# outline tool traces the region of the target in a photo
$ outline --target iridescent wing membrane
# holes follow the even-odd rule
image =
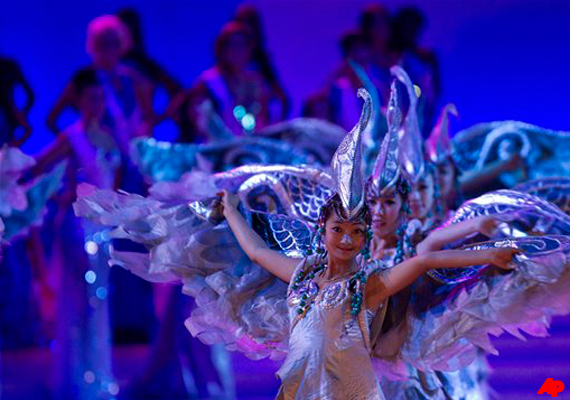
[[[565,176],[570,175],[570,132],[556,131],[546,129],[518,121],[497,121],[499,122],[484,123],[475,125],[458,133],[453,139],[454,152],[453,157],[460,170],[464,171],[480,169],[488,163],[511,154],[517,153],[524,159],[529,175],[527,179],[538,179],[556,175]],[[519,179],[510,173],[502,173],[501,178],[506,185],[511,186]]]
[[[554,204],[567,214],[570,214],[570,178],[566,177],[551,177],[527,182],[516,186],[513,190],[515,190],[533,195],[541,198],[553,204]]]
[[[210,172],[218,172],[248,164],[303,164],[309,161],[308,155],[301,150],[287,143],[274,140],[255,137],[248,137],[229,141],[206,144],[190,144],[159,142],[154,139],[138,139],[132,142],[131,156],[143,175],[152,181],[178,181],[183,174],[194,169],[206,169]]]
[[[449,225],[484,215],[491,215],[502,221],[493,239],[522,238],[527,236],[550,235],[570,235],[570,217],[554,205],[542,199],[532,195],[511,190],[499,190],[465,202],[450,219],[445,222],[443,226]],[[476,266],[469,268],[431,270],[428,273],[431,277],[442,283],[456,283],[468,280],[478,275],[483,266]],[[474,235],[449,245],[453,249],[487,240],[483,235]]]
[[[311,228],[304,222],[281,215],[257,213],[252,213],[252,224],[255,231],[261,236],[271,249],[279,251],[290,257],[302,258],[311,245]]]
[[[461,287],[445,301],[445,306],[428,309],[421,313],[412,315],[410,321],[410,335],[402,349],[403,358],[420,369],[431,370],[452,371],[469,364],[476,358],[478,347],[492,354],[499,354],[489,339],[489,335],[498,336],[505,331],[525,341],[521,331],[534,336],[546,336],[551,316],[570,313],[570,270],[569,266],[570,238],[566,236],[551,235],[536,237],[532,236],[488,241],[467,246],[466,249],[481,249],[501,247],[514,247],[521,250],[513,259],[514,269],[506,273],[491,270],[468,286]]]
[[[252,176],[240,185],[237,191],[249,210],[271,213],[284,214],[308,222],[317,222],[319,209],[333,193],[331,179],[327,172],[314,167],[303,166],[283,168],[274,172],[261,172]]]

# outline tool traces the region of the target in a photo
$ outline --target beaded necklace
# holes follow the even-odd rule
[[[366,273],[365,269],[361,269],[348,279],[348,286],[352,293],[351,306],[351,316],[357,316],[361,309],[362,302],[364,297],[364,288],[368,277]],[[292,290],[298,290],[303,281],[308,281],[314,284],[314,280],[317,274],[325,270],[328,266],[324,263],[314,264],[312,267],[302,271],[298,274],[292,286]],[[302,295],[296,311],[299,317],[303,318],[310,309],[314,301],[308,301],[308,295],[304,292]]]

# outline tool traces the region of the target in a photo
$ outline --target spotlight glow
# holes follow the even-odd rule
[[[90,255],[95,255],[98,253],[99,247],[94,241],[89,241],[85,243],[85,251]]]
[[[95,382],[95,374],[91,371],[89,370],[85,372],[83,377],[86,383],[91,384]]]
[[[240,120],[246,116],[246,109],[242,105],[238,105],[234,108],[233,113],[236,119]]]
[[[255,119],[253,115],[248,113],[248,114],[245,115],[241,121],[241,123],[244,129],[248,131],[250,131],[254,129],[256,125],[256,123]]]
[[[96,297],[101,300],[103,300],[107,298],[107,293],[108,295],[107,289],[104,287],[98,287],[96,291]]]
[[[85,281],[86,279],[87,283],[92,284],[96,282],[97,277],[96,273],[92,270],[90,270],[85,273]]]
[[[110,383],[107,389],[110,394],[114,396],[118,394],[119,392],[119,386],[115,383]]]

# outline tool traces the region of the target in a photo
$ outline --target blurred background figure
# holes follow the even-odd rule
[[[339,41],[339,48],[342,58],[339,65],[333,73],[329,83],[322,89],[308,98],[303,110],[303,116],[325,119],[349,130],[359,118],[361,107],[361,101],[356,95],[358,89],[364,85],[349,62],[357,63],[365,72],[370,72],[372,55],[371,54],[371,42],[360,31],[351,31],[344,34]]]
[[[358,20],[360,30],[371,47],[373,67],[371,73],[375,80],[380,83],[378,89],[383,104],[387,105],[390,92],[390,84],[391,80],[390,69],[396,62],[396,58],[390,46],[390,40],[392,36],[392,22],[390,13],[386,7],[378,3],[373,3],[366,6],[361,13]]]
[[[269,121],[269,92],[268,87],[261,73],[249,69],[252,59],[254,44],[252,32],[246,25],[233,21],[223,26],[215,42],[215,54],[216,64],[211,68],[203,72],[198,78],[191,89],[178,96],[169,107],[168,115],[174,117],[181,111],[185,111],[192,123],[192,128],[197,130],[185,136],[199,141],[206,141],[212,136],[206,125],[196,122],[202,119],[210,120],[206,114],[214,112],[219,115],[224,124],[234,136],[238,136],[254,131],[267,125]],[[210,103],[206,107],[201,107],[205,103]]]
[[[234,16],[234,20],[248,27],[250,31],[253,45],[249,68],[260,73],[266,82],[269,90],[269,122],[274,123],[284,120],[290,115],[291,107],[289,98],[279,79],[278,74],[266,48],[266,40],[260,13],[254,5],[246,3],[238,7]]]
[[[73,106],[80,112],[78,120],[59,134],[53,143],[40,153],[32,175],[38,175],[64,159],[68,160],[66,185],[57,199],[57,208],[52,223],[46,227],[53,236],[52,250],[41,254],[50,254],[48,263],[56,299],[55,313],[54,358],[54,390],[58,399],[68,400],[112,399],[119,391],[111,370],[111,357],[112,341],[109,317],[109,238],[102,228],[76,217],[72,207],[79,183],[85,182],[100,188],[118,189],[121,155],[110,128],[105,125],[104,118],[106,107],[104,86],[95,70],[84,69],[77,72],[72,79],[73,95]],[[44,245],[38,235],[32,238],[36,250]]]
[[[86,49],[93,62],[86,69],[93,71],[103,89],[105,106],[101,124],[107,127],[112,138],[116,144],[121,158],[119,165],[117,188],[136,193],[145,194],[147,185],[130,157],[130,143],[132,139],[150,134],[154,119],[150,95],[152,86],[148,80],[137,71],[121,63],[121,59],[131,45],[130,35],[126,27],[116,15],[103,15],[92,20],[88,25]],[[110,291],[111,315],[114,337],[118,342],[145,341],[150,337],[155,321],[152,303],[152,285],[135,278],[124,270],[117,268],[110,271]],[[48,116],[48,125],[53,132],[59,131],[57,123],[59,117],[65,109],[71,108],[77,110],[77,89],[73,80],[67,85]],[[136,251],[138,247],[119,241],[114,245],[118,248]]]
[[[9,246],[4,241],[0,246],[5,247],[0,253],[0,349],[15,348],[30,346],[42,338],[42,329],[39,319],[38,303],[32,295],[34,291],[34,273],[27,256],[27,245],[25,240],[21,238],[15,238]],[[34,93],[16,60],[0,56],[0,148],[4,146],[20,146],[30,137],[32,129],[28,121],[28,114],[34,103]],[[0,177],[0,186],[5,189],[10,187],[10,182],[6,181]],[[0,169],[6,174],[7,165],[0,165]],[[11,208],[6,204],[0,204],[2,209]],[[24,203],[30,201],[24,195]],[[5,227],[3,223],[0,230],[4,231]],[[0,382],[0,397],[2,389]],[[16,196],[15,203],[19,200]],[[3,198],[0,202],[5,203]],[[31,227],[32,232],[36,229]]]
[[[340,64],[332,75],[331,82],[318,92],[308,98],[303,108],[303,116],[324,119],[340,126],[349,131],[359,118],[363,101],[357,97],[358,89],[372,84],[378,93],[384,92],[386,83],[378,80],[374,70],[374,53],[371,38],[358,29],[344,34],[339,41],[339,48],[342,58]],[[386,129],[385,117],[379,111],[375,129],[379,131],[375,137],[382,137]],[[384,109],[385,105],[380,102],[379,107]]]
[[[375,87],[383,85],[372,76],[373,60],[373,52],[369,38],[359,31],[352,31],[343,35],[340,40],[339,45],[340,51],[343,58],[339,67],[335,73],[334,79],[330,87],[330,101],[332,112],[332,119],[331,121],[343,127],[348,131],[359,118],[362,102],[356,95],[358,89],[366,85],[361,76],[356,72],[354,66],[350,63],[356,63],[363,73],[375,81],[373,83]]]
[[[392,51],[398,62],[408,73],[414,83],[419,86],[421,90],[420,103],[418,108],[419,120],[423,135],[427,137],[431,129],[435,124],[436,113],[441,92],[441,82],[438,59],[435,53],[428,49],[421,48],[419,42],[427,24],[426,18],[423,12],[415,7],[403,7],[396,12],[393,19],[393,32],[390,43]]]
[[[130,140],[135,137],[149,135],[154,119],[151,98],[151,84],[139,73],[133,69],[122,64],[121,59],[131,46],[131,39],[128,29],[118,17],[113,15],[104,15],[94,19],[88,24],[86,50],[93,62],[89,67],[96,71],[105,88],[106,110],[104,121],[112,129],[114,137],[123,153],[128,154]],[[47,120],[48,128],[56,135],[60,130],[57,125],[59,116],[69,107],[73,108],[75,89],[71,81],[65,88],[62,94],[57,100],[50,112]]]
[[[7,143],[13,146],[19,146],[28,139],[31,133],[31,128],[27,119],[28,114],[34,102],[34,94],[31,87],[25,78],[18,64],[13,60],[0,56],[0,146]],[[25,96],[25,100],[23,105],[19,107],[16,97],[16,90],[22,89]],[[22,132],[18,135],[19,127]]]
[[[139,13],[134,8],[125,8],[119,11],[117,15],[128,30],[130,38],[130,45],[122,56],[122,63],[134,69],[143,75],[153,86],[153,91],[160,88],[164,89],[170,98],[174,97],[182,88],[181,83],[161,65],[147,54],[144,43],[140,17]]]

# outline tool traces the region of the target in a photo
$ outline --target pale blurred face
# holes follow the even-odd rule
[[[325,228],[324,241],[329,257],[339,260],[345,261],[349,261],[355,258],[364,247],[366,243],[366,225],[362,222],[343,222],[335,213],[326,221]]]
[[[433,209],[435,202],[434,193],[435,195],[434,178],[432,174],[425,174],[416,184],[412,186],[409,198],[409,204],[412,218],[416,218],[422,220],[426,218],[429,212]]]
[[[245,69],[251,60],[251,53],[252,51],[251,44],[246,36],[242,34],[235,34],[230,37],[223,50],[222,56],[224,64],[231,66],[235,69]]]
[[[97,35],[94,39],[91,51],[91,56],[95,65],[98,67],[109,70],[115,68],[119,62],[123,54],[123,51],[121,39],[117,33],[113,31],[106,31]]]
[[[455,169],[452,163],[448,161],[446,161],[437,166],[437,173],[442,199],[450,199],[455,196],[456,190],[455,186],[456,182]]]
[[[89,86],[82,90],[77,100],[77,106],[83,118],[89,120],[97,119],[98,120],[104,116],[106,107],[105,96],[104,90],[102,86],[95,85]]]
[[[402,197],[398,194],[392,191],[391,193],[383,194],[382,196],[369,199],[368,204],[372,214],[372,227],[374,232],[374,236],[380,238],[385,238],[395,234],[401,221]]]

